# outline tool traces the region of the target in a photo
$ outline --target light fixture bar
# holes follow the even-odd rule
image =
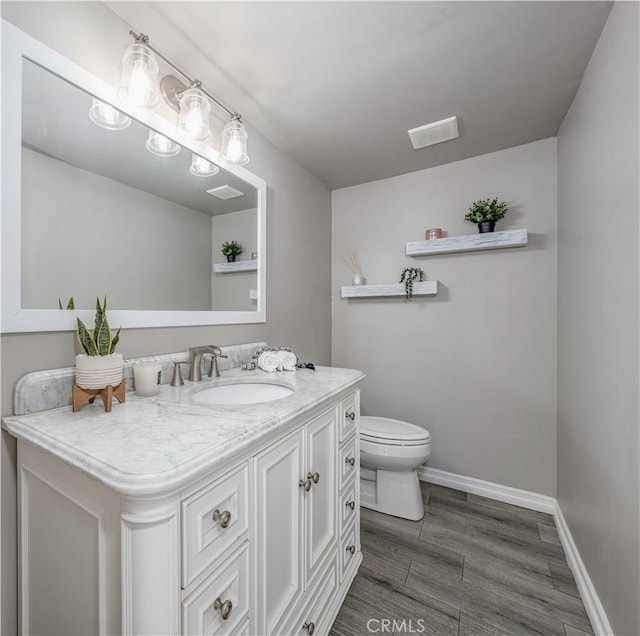
[[[205,95],[217,106],[232,118],[241,121],[241,115],[231,110],[202,88],[200,80],[193,79],[176,66],[149,43],[149,39],[148,35],[141,33],[137,33],[132,30],[129,33],[137,43],[143,44],[158,57],[164,61],[169,67],[187,81],[187,85],[183,90],[193,87],[198,87],[201,92]]]

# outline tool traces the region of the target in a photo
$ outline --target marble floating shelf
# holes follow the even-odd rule
[[[345,286],[341,287],[341,298],[360,298],[405,296],[405,287],[403,283],[396,283],[394,284],[358,285]],[[433,295],[437,294],[438,280],[433,281],[415,282],[413,286],[413,296],[420,296]]]
[[[528,241],[527,229],[515,229],[488,233],[448,237],[439,239],[415,241],[406,243],[406,256],[426,256],[434,254],[442,254],[469,251],[491,250],[505,248],[526,246]]]
[[[218,263],[214,264],[213,268],[214,272],[223,274],[230,273],[252,271],[257,271],[257,260],[243,260],[241,261]]]

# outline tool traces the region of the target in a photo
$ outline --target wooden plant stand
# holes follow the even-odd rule
[[[106,412],[110,413],[112,409],[112,398],[114,397],[121,403],[125,403],[125,382],[124,379],[115,387],[110,385],[101,389],[86,389],[74,384],[73,387],[72,412],[80,411],[83,406],[88,403],[93,403],[98,395],[102,398]]]

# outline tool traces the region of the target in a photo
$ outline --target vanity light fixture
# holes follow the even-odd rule
[[[95,98],[92,98],[92,105],[89,111],[89,117],[93,123],[103,128],[110,130],[121,130],[127,128],[131,123],[131,119],[110,105]]]
[[[169,157],[177,155],[180,152],[181,148],[177,143],[155,131],[150,130],[148,139],[146,143],[146,148],[153,154],[163,157]]]
[[[209,115],[211,108],[210,104],[203,92],[196,86],[184,90],[179,99],[180,108],[179,125],[182,128],[195,140],[203,140],[210,136]]]
[[[146,34],[130,31],[130,35],[134,38],[135,42],[127,51],[137,46],[142,50],[153,53],[183,79],[170,74],[163,76],[159,85],[161,95],[168,106],[179,113],[179,124],[194,140],[204,140],[210,135],[209,116],[212,102],[219,108],[229,115],[231,119],[225,126],[222,132],[221,158],[229,164],[244,165],[249,161],[247,150],[247,132],[243,125],[241,115],[231,110],[203,89],[200,80],[190,78],[157,50],[149,44],[149,38]],[[131,64],[128,57],[125,65],[126,52],[123,61],[123,86],[127,70]],[[129,54],[131,59],[141,58],[142,54],[137,48],[134,53]]]
[[[219,169],[216,165],[195,154],[192,154],[192,161],[190,169],[192,175],[200,177],[207,177],[212,176],[218,173]]]
[[[224,161],[231,164],[240,165],[246,164],[249,160],[247,152],[247,133],[242,123],[239,115],[234,115],[231,121],[225,125],[222,132],[221,157]]]
[[[153,107],[159,102],[158,78],[159,70],[157,62],[151,50],[143,39],[135,38],[135,43],[127,47],[122,59],[122,73],[119,94],[124,101],[138,107]]]

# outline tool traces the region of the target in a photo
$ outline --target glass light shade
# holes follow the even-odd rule
[[[189,136],[195,140],[202,140],[207,138],[210,134],[209,115],[211,108],[209,101],[203,93],[197,88],[188,88],[179,98],[180,107],[179,126],[184,129]]]
[[[111,130],[121,130],[127,128],[131,123],[131,119],[110,105],[92,97],[92,105],[89,111],[89,117],[93,123],[103,128]]]
[[[224,161],[230,164],[241,165],[248,163],[249,159],[247,152],[247,144],[248,134],[241,121],[237,118],[234,118],[225,125],[221,134],[222,139],[221,152],[221,156]]]
[[[136,43],[127,47],[122,59],[122,73],[119,94],[123,100],[136,106],[145,107],[151,107],[157,104],[159,95],[158,80],[158,65],[153,54],[148,47],[141,43]]]
[[[155,131],[151,130],[145,147],[153,154],[164,157],[169,157],[177,155],[180,152],[181,148],[177,143]]]
[[[205,159],[195,154],[192,154],[192,161],[190,169],[191,174],[195,176],[206,177],[215,175],[219,172],[219,168]]]

